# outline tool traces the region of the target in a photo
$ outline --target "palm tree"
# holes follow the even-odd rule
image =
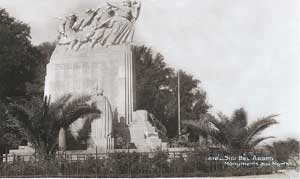
[[[189,134],[189,140],[190,140],[196,139],[197,135],[200,143],[202,143],[201,139],[203,138],[206,140],[204,141],[207,146],[208,142],[208,137],[209,139],[208,129],[210,128],[209,119],[215,117],[208,113],[206,114],[198,115],[200,116],[200,120],[184,120],[183,119],[182,124],[184,128],[183,133],[188,134]],[[193,139],[190,139],[192,135]]]
[[[99,111],[94,103],[90,103],[91,97],[89,96],[83,96],[74,98],[70,95],[65,95],[54,102],[50,104],[50,99],[46,97],[42,100],[38,98],[34,98],[30,101],[26,102],[22,104],[12,104],[9,111],[10,117],[10,121],[14,123],[18,126],[19,131],[25,135],[30,143],[33,145],[41,156],[46,158],[50,156],[56,152],[58,144],[58,137],[60,134],[60,138],[64,138],[66,129],[75,121],[80,118],[86,118],[84,117],[95,118],[100,115],[100,109]],[[66,146],[59,146],[64,148]],[[66,139],[61,139],[64,141]]]
[[[248,125],[248,121],[247,114],[243,108],[240,109],[235,110],[233,116],[230,118],[222,114],[218,114],[218,119],[212,116],[211,116],[200,123],[201,122],[185,121],[183,122],[187,127],[194,131],[197,131],[199,135],[207,136],[211,136],[219,144],[229,150],[252,149],[256,146],[261,142],[265,140],[271,138],[275,138],[271,136],[267,137],[261,137],[260,135],[262,131],[271,126],[278,123],[274,118],[278,115],[272,115],[262,118],[258,119],[249,124]]]

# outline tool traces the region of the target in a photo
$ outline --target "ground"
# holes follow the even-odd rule
[[[293,179],[298,179],[300,178],[299,175],[300,174],[299,171],[293,170],[288,170],[282,173],[277,173],[269,175],[259,175],[251,176],[235,177],[227,177],[230,178],[268,178],[273,179],[278,178],[282,179],[280,178]]]

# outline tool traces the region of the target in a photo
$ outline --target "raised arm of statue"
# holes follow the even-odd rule
[[[80,26],[79,30],[83,31],[82,30],[87,26],[90,25],[100,10],[100,8],[98,8],[94,10],[90,9],[87,9],[85,13],[86,14],[86,18],[85,16],[82,20],[83,21],[81,25]]]
[[[140,14],[141,5],[141,1],[139,0],[133,0],[132,3],[132,14],[133,18],[132,21],[135,22],[138,18]]]
[[[82,19],[80,20],[75,22],[73,26],[72,25],[72,29],[75,31],[78,31],[82,25],[84,21],[84,19]]]

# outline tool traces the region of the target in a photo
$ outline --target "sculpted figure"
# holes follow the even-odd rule
[[[76,34],[76,30],[75,25],[77,20],[77,16],[74,14],[72,14],[68,16],[60,26],[59,29],[59,40],[58,44],[61,45],[67,45],[71,44],[71,43],[74,39]]]
[[[94,48],[96,44],[97,45],[106,46],[117,45],[125,43],[131,43],[133,38],[134,32],[134,25],[139,16],[141,5],[140,0],[123,0],[121,4],[117,4],[110,2],[106,0],[107,5],[103,7],[99,8],[95,10],[89,9],[80,17],[73,14],[65,18],[63,23],[59,28],[59,45],[68,45],[70,50],[78,51],[83,45],[89,43],[90,48]]]
[[[135,23],[138,18],[140,14],[141,5],[141,1],[139,0],[133,0],[132,3],[133,8],[132,9],[133,19],[134,17],[133,23]]]
[[[101,110],[101,114],[100,118],[93,121],[92,126],[92,130],[93,135],[92,139],[94,144],[99,145],[105,141],[107,142],[110,137],[110,136],[112,129],[112,113],[111,106],[108,100],[104,95],[103,89],[99,88],[99,86],[97,85],[94,90],[95,90],[95,94],[96,93],[93,99],[96,103],[98,109]]]
[[[108,5],[115,9],[115,15],[113,18],[114,23],[112,28],[112,32],[107,41],[107,45],[115,45],[124,43],[128,43],[132,42],[133,37],[134,33],[134,24],[137,19],[139,15],[141,4],[140,2],[136,0],[132,1],[128,0],[123,0],[122,6],[116,5],[118,4],[113,4],[109,2],[107,2]]]
[[[92,48],[97,44],[101,44],[99,45],[103,46],[105,45],[108,38],[111,35],[112,29],[114,22],[113,18],[115,14],[114,10],[109,6],[108,6],[104,8],[101,13],[100,12],[96,18],[96,23],[94,28],[95,32],[93,36],[92,37],[92,41],[91,46]]]
[[[94,10],[90,9],[86,10],[85,14],[84,15],[79,22],[75,24],[75,28],[78,29],[76,36],[71,45],[71,49],[79,50],[82,45],[90,41],[91,41],[91,37],[93,36],[95,32],[94,31],[93,24],[95,20],[94,20],[100,9],[99,7],[98,9]]]

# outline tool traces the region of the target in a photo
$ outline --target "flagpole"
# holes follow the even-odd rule
[[[178,101],[177,99],[178,103],[178,136],[182,135],[181,134],[181,113],[180,98],[180,71],[179,69],[177,76],[178,74],[178,91],[177,89],[178,93]]]

